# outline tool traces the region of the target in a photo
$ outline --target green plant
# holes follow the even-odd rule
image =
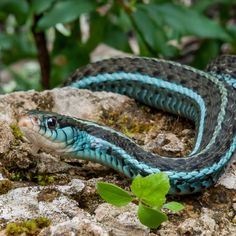
[[[175,213],[183,209],[185,207],[179,203],[174,201],[166,203],[166,195],[168,192],[170,187],[168,175],[164,173],[158,173],[156,174],[152,174],[148,176],[144,177],[138,175],[133,181],[131,185],[131,192],[128,192],[117,186],[116,185],[104,182],[97,182],[97,191],[104,200],[111,204],[115,206],[120,207],[124,206],[131,202],[138,203],[138,217],[141,223],[151,228],[158,228],[162,222],[168,220],[167,215],[161,210],[165,208]]]

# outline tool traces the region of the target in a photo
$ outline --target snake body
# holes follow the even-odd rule
[[[223,56],[210,63],[206,72],[175,62],[148,58],[114,58],[90,64],[78,70],[66,81],[65,85],[75,87],[79,89],[89,89],[93,91],[108,91],[126,95],[152,107],[185,117],[193,121],[197,130],[195,145],[191,153],[187,156],[180,158],[173,158],[163,157],[146,151],[124,135],[114,130],[89,121],[83,120],[48,112],[32,111],[28,112],[25,119],[19,122],[19,126],[34,143],[37,135],[37,140],[42,148],[48,149],[72,156],[101,163],[111,167],[129,177],[133,178],[139,174],[143,176],[162,171],[168,174],[171,186],[170,194],[188,194],[198,192],[216,183],[232,157],[236,147],[236,124],[235,120],[236,114],[236,93],[234,87],[236,87],[236,56]],[[27,124],[26,119],[31,120]]]

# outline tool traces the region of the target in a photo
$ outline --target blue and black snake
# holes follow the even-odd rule
[[[145,151],[133,141],[124,135],[112,129],[90,121],[65,116],[50,112],[38,111],[29,111],[19,122],[19,126],[29,140],[43,149],[100,163],[113,168],[129,177],[133,178],[139,174],[143,176],[162,171],[168,174],[171,185],[170,194],[186,194],[198,192],[216,183],[231,159],[236,148],[236,93],[234,87],[236,87],[236,56],[229,56],[225,55],[218,58],[208,65],[206,72],[184,65],[175,62],[142,57],[126,58],[115,58],[92,63],[78,70],[66,81],[65,85],[75,87],[79,89],[89,89],[93,91],[109,91],[129,96],[147,105],[188,118],[194,122],[197,132],[194,148],[189,155],[181,158],[170,158],[161,156]]]

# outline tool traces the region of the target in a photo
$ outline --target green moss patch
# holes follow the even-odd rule
[[[128,114],[122,114],[121,115],[119,111],[103,111],[102,118],[101,116],[101,121],[105,124],[114,128],[120,131],[126,135],[131,138],[135,135],[141,133],[148,132],[154,125],[155,124],[148,122],[150,121],[145,121],[137,117],[133,117]]]
[[[10,236],[14,236],[22,234],[27,235],[38,235],[38,234],[43,228],[47,227],[51,224],[51,220],[48,219],[44,217],[38,217],[40,218],[25,221],[21,222],[8,223],[6,227],[6,235]]]
[[[10,179],[13,181],[31,181],[36,183],[42,186],[48,185],[54,183],[55,178],[51,175],[45,175],[35,174],[30,172],[20,171],[15,171],[10,174]]]
[[[23,134],[17,125],[18,124],[11,124],[10,127],[15,138],[18,139],[22,139],[23,138]]]

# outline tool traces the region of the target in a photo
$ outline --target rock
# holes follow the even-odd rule
[[[236,201],[234,204],[233,202],[233,208],[235,212],[236,210]]]
[[[175,153],[182,152],[184,149],[184,144],[175,134],[169,133],[161,133],[157,135],[156,138],[148,142],[147,146],[146,144],[145,147],[146,149],[153,152],[157,152],[158,149],[160,149],[168,153]]]
[[[229,189],[233,189],[236,190],[236,158],[234,158],[234,160],[229,167],[225,172],[226,174],[223,175],[218,182],[218,184],[222,185],[227,188]]]
[[[207,214],[207,210],[205,208],[205,212],[201,215],[199,219],[188,219],[186,220],[178,226],[178,229],[179,233],[183,235],[186,234],[195,235],[193,234],[204,235],[211,235],[218,230],[218,227],[214,219],[213,219]]]
[[[154,233],[148,235],[150,236],[157,236],[155,235],[162,236],[171,236],[182,235],[177,232],[177,226],[171,222],[170,221],[162,223],[161,227],[158,230],[156,234]]]
[[[94,62],[100,60],[107,59],[113,57],[122,57],[127,56],[129,57],[133,55],[131,54],[125,53],[115,49],[105,44],[99,44],[94,50],[91,54],[90,59],[91,57],[91,61]]]
[[[82,211],[78,206],[77,202],[73,200],[65,195],[78,194],[84,187],[83,181],[77,180],[72,180],[68,185],[60,186],[55,185],[55,186],[42,187],[42,186],[29,187],[17,188],[9,191],[8,193],[0,195],[0,220],[15,221],[21,219],[29,219],[38,218],[39,216],[43,216],[51,219],[53,223],[57,223],[68,220],[72,218],[77,215],[78,211]],[[40,197],[40,193],[44,191],[44,196],[47,189],[48,191],[48,198],[44,197],[45,198]]]
[[[81,180],[77,179],[72,179],[70,183],[67,185],[65,185],[57,186],[57,189],[61,192],[65,194],[71,195],[80,193],[84,188],[85,186],[83,182]]]
[[[64,162],[61,161],[57,155],[57,157],[50,155],[52,154],[44,153],[43,152],[39,154],[35,154],[35,156],[37,159],[37,165],[35,168],[35,172],[37,172],[41,174],[54,173],[63,173],[67,172],[71,169],[73,168],[73,167]]]
[[[111,235],[98,223],[94,222],[95,221],[91,219],[93,218],[87,214],[84,213],[86,212],[81,212],[71,219],[72,220],[65,221],[61,223],[56,224],[45,229],[40,232],[39,236],[49,236],[47,235],[54,236],[69,235],[88,236],[92,235],[95,236],[107,236]]]
[[[0,165],[0,195],[3,194],[7,193],[13,186],[12,182],[7,178],[5,176],[3,173],[7,171]]]
[[[139,236],[143,236],[147,235],[151,231],[146,227],[144,226],[138,221],[137,216],[137,206],[133,204],[132,203],[125,207],[119,208],[109,205],[111,204],[104,203],[99,206],[95,211],[95,217],[97,221],[103,224],[105,228],[109,231],[111,235],[118,236],[122,235],[127,236],[132,236],[134,235]]]
[[[108,109],[120,110],[122,106],[123,106],[131,100],[128,97],[117,94],[110,93],[104,92],[92,92],[88,90],[79,90],[75,88],[63,88],[59,90],[57,89],[52,90],[51,93],[54,101],[54,105],[52,110],[58,112],[58,113],[91,120],[98,121],[99,115],[103,109]]]
[[[2,178],[1,173],[0,174],[0,194],[3,194],[8,192],[12,187],[12,183],[9,179],[5,178]]]
[[[14,134],[13,136],[12,131],[9,125],[5,122],[1,120],[0,121],[0,138],[1,142],[0,149],[0,154],[2,154],[8,151],[10,147],[11,143],[12,144],[14,140]]]
[[[230,235],[236,235],[236,228],[232,226],[231,226],[230,222],[226,219],[224,219],[224,224],[222,225],[218,224],[214,217],[215,212],[211,210],[203,207],[200,217],[195,219],[189,218],[191,219],[187,219],[182,223],[178,226],[177,230],[180,234],[181,235],[199,235],[203,236],[214,235],[219,235],[223,236]]]

